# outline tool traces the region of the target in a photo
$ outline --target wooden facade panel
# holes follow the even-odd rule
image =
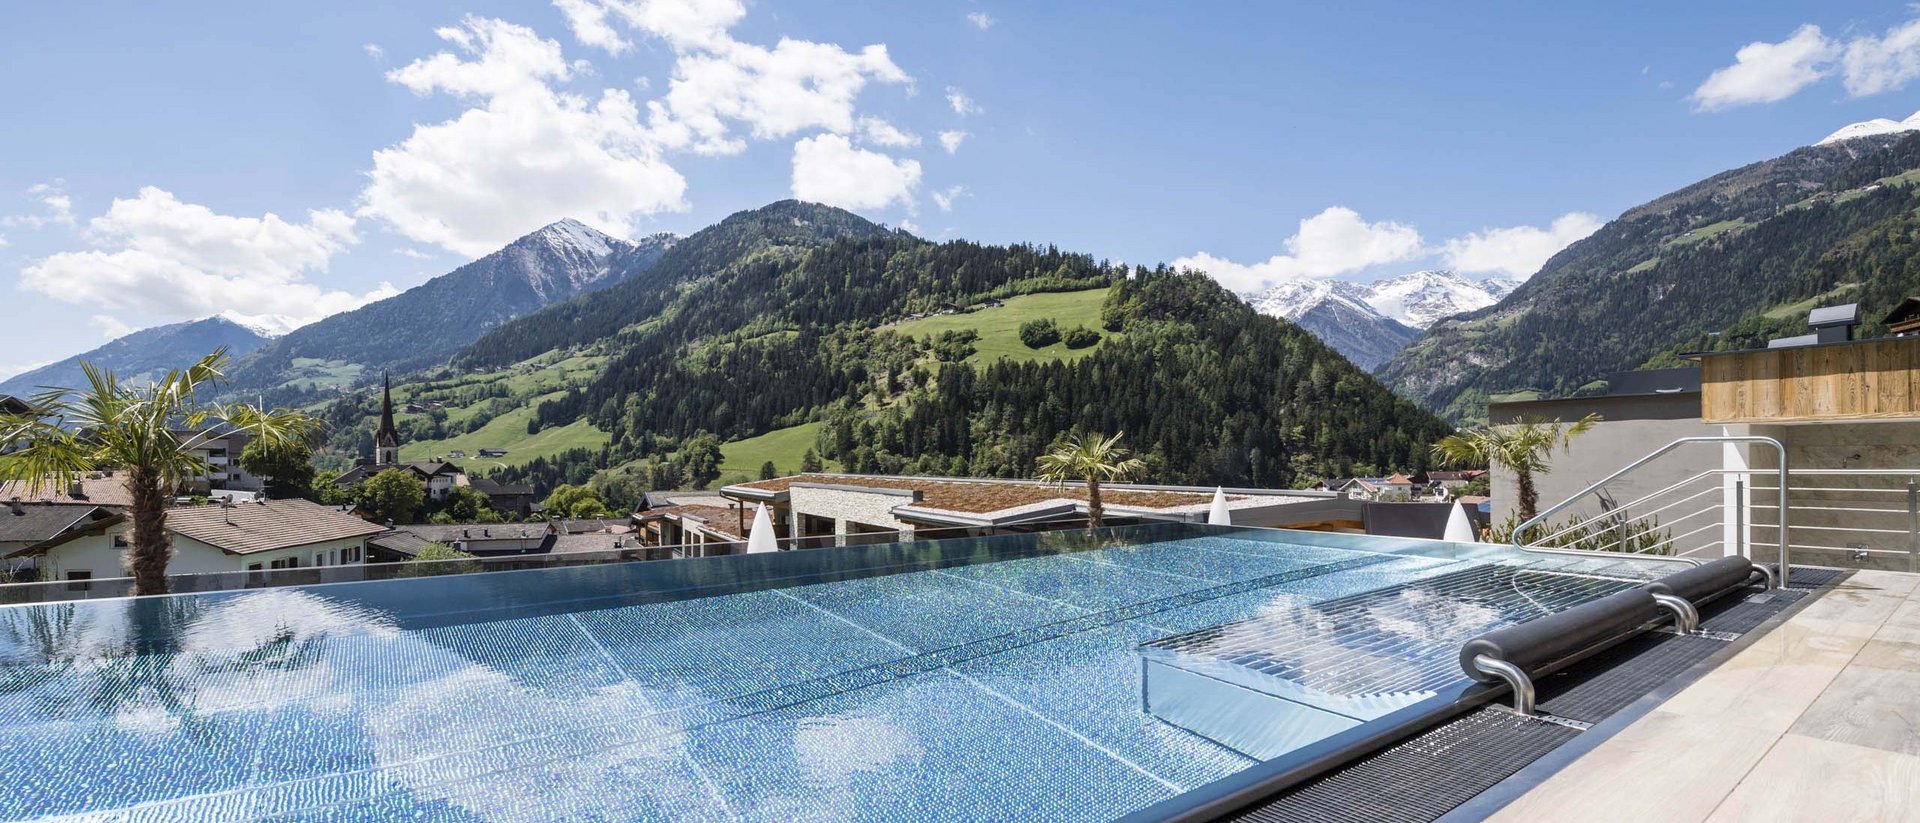
[[[1755,423],[1853,419],[1920,418],[1920,337],[1878,339],[1851,343],[1702,355],[1702,417],[1708,423]]]

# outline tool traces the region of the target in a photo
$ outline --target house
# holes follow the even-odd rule
[[[695,557],[731,554],[744,550],[746,534],[750,530],[751,518],[738,504],[723,506],[692,504],[653,507],[631,515],[636,537],[641,546],[674,546],[674,557]]]
[[[488,496],[492,509],[506,516],[524,518],[532,514],[536,508],[535,491],[532,485],[504,483],[480,476],[467,476],[467,484]]]
[[[481,448],[477,453],[479,458],[498,458],[507,456],[509,452],[505,449]]]
[[[802,547],[894,541],[919,537],[1028,531],[1086,522],[1087,490],[1079,483],[1061,485],[1025,480],[837,474],[807,474],[728,486],[720,490],[721,497],[741,504],[724,509],[734,522],[718,527],[736,536],[748,532],[755,504],[766,503],[781,538],[793,538]],[[1260,489],[1226,489],[1227,504],[1237,525],[1356,530],[1362,526],[1359,506],[1328,492]],[[1205,522],[1214,488],[1128,484],[1102,484],[1105,521],[1110,525],[1160,521]],[[695,514],[713,523],[708,511]]]
[[[33,566],[33,549],[45,544],[58,541],[92,528],[102,528],[125,519],[116,509],[90,504],[56,503],[24,503],[11,499],[0,510],[0,557],[21,556],[7,564],[8,576],[15,577]]]
[[[982,301],[981,306],[984,308],[996,308],[1001,307],[1005,304],[1000,300],[996,298],[989,297]]]
[[[414,525],[402,526],[377,536],[370,543],[370,549],[379,561],[412,559],[425,545],[439,543],[468,554],[485,557],[551,553],[558,547],[560,533],[557,524],[495,524]]]
[[[15,415],[27,415],[34,412],[35,408],[25,400],[11,395],[0,394],[0,414]]]
[[[236,505],[174,508],[167,511],[166,525],[175,553],[168,567],[169,574],[205,574],[365,563],[367,538],[386,530],[337,508],[300,500],[275,500]],[[55,539],[8,553],[7,558],[37,557],[47,578],[74,581],[123,577],[131,525],[121,518],[96,522]]]
[[[223,433],[216,429],[199,430],[177,429],[172,434],[181,443],[191,447],[187,449],[208,466],[205,474],[188,480],[183,492],[202,495],[218,490],[257,492],[265,490],[266,478],[246,472],[240,464],[240,456],[254,438],[250,433],[234,431]]]
[[[1908,336],[1920,331],[1920,297],[1908,297],[1884,318],[1883,322],[1894,336]]]
[[[441,461],[423,461],[384,465],[376,465],[363,459],[337,477],[336,482],[342,488],[351,487],[387,470],[398,470],[414,475],[425,486],[428,499],[437,501],[445,499],[454,487],[471,484],[463,469],[457,464]]]

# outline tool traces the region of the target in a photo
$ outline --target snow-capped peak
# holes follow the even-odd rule
[[[1897,121],[1886,118],[1877,118],[1847,125],[1819,141],[1814,145],[1824,145],[1864,137],[1920,130],[1920,111],[1903,120]]]
[[[1377,312],[1412,327],[1425,329],[1438,320],[1493,305],[1517,287],[1517,283],[1504,279],[1472,280],[1450,270],[1424,270],[1376,282],[1366,286],[1365,302]]]
[[[275,314],[245,315],[230,309],[220,312],[217,316],[267,338],[275,338],[285,335],[304,324],[288,316]]]
[[[611,253],[615,239],[572,218],[566,218],[551,224],[535,232],[533,236],[552,244],[572,247],[592,257],[603,257]]]
[[[1343,281],[1303,279],[1284,281],[1260,293],[1247,296],[1248,302],[1260,313],[1295,321],[1319,305],[1330,302],[1370,315],[1377,313],[1365,303],[1366,286]]]

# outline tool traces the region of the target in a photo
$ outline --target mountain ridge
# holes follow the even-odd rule
[[[202,319],[159,326],[132,332],[91,350],[0,380],[0,393],[25,397],[49,386],[80,388],[87,384],[80,364],[85,361],[114,372],[123,382],[142,382],[197,361],[216,349],[225,348],[232,357],[241,357],[270,342],[269,337],[219,314]]]

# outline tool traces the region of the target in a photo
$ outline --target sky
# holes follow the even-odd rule
[[[621,236],[695,231],[734,212],[790,197],[829,203],[936,240],[1033,241],[1131,263],[1191,265],[1246,293],[1292,278],[1373,279],[1436,266],[1517,279],[1624,210],[1714,173],[1812,143],[1849,122],[1911,116],[1920,103],[1920,9],[1888,3],[1338,4],[812,0],[411,0],[407,3],[75,2],[7,4],[0,22],[0,377],[81,352],[134,329],[219,314],[287,329],[414,286],[568,216]]]

